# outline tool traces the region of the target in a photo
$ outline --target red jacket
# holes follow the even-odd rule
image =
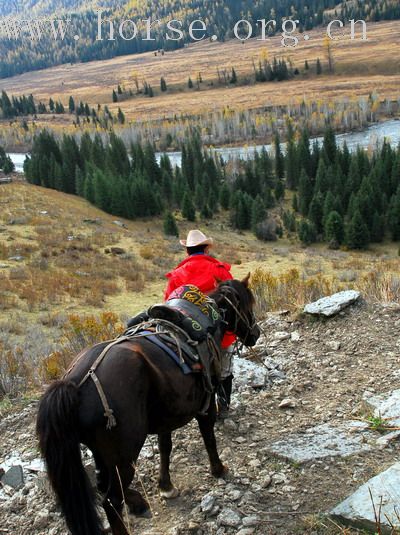
[[[202,254],[195,254],[188,257],[184,260],[172,271],[166,274],[168,280],[168,284],[163,298],[167,300],[169,296],[175,289],[187,284],[192,284],[198,287],[203,293],[208,294],[215,290],[218,285],[218,281],[232,280],[233,278],[230,272],[231,266],[208,255]],[[230,333],[226,333],[221,344],[223,348],[229,347],[236,339],[235,335]]]

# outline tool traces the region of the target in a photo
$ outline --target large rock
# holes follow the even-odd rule
[[[388,426],[395,427],[400,427],[400,390],[398,389],[387,393],[378,395],[364,394],[364,400],[373,410],[375,417],[380,417],[383,419],[387,420]]]
[[[260,388],[265,386],[267,380],[268,374],[268,370],[266,367],[251,361],[238,357],[234,359],[233,373],[235,377],[235,383],[244,386],[250,386],[254,388]]]
[[[380,533],[393,533],[392,525],[395,528],[400,528],[400,516],[398,511],[399,503],[400,473],[400,463],[396,463],[390,468],[371,479],[350,496],[331,511],[330,515],[344,524],[353,526],[362,529],[371,530],[373,533],[378,531],[375,518],[374,509],[378,512],[380,508]]]
[[[352,290],[339,292],[330,296],[322,298],[315,302],[308,304],[304,307],[304,312],[314,315],[322,315],[328,317],[332,316],[336,314],[346,307],[358,300],[360,296],[359,292]]]
[[[332,456],[341,456],[345,457],[354,454],[371,450],[375,445],[375,435],[365,430],[368,425],[358,421],[351,421],[344,424],[334,426],[327,424],[322,424],[308,430],[304,433],[293,434],[288,436],[283,440],[273,443],[269,449],[274,454],[297,463],[301,463]]]

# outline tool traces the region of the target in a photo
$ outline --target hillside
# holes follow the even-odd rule
[[[152,519],[129,517],[130,531],[137,535],[213,535],[217,534],[265,535],[353,535],[367,532],[339,526],[338,521],[325,516],[331,509],[369,479],[392,465],[399,457],[399,443],[390,434],[373,428],[372,407],[366,402],[375,395],[382,394],[387,398],[398,381],[398,348],[399,306],[361,303],[326,321],[271,314],[262,323],[264,333],[250,375],[237,366],[233,407],[230,419],[217,428],[217,440],[222,458],[230,469],[226,480],[214,480],[209,473],[205,450],[199,442],[199,431],[194,423],[173,433],[172,478],[181,493],[178,498],[165,502],[157,492],[157,470],[159,459],[155,437],[149,438],[139,459],[135,484],[140,492],[145,491],[152,510]],[[34,426],[37,404],[37,395],[15,406],[11,414],[0,422],[0,463],[6,467],[22,465],[25,481],[18,490],[5,486],[0,491],[0,513],[2,517],[2,532],[15,535],[60,535],[66,532],[59,510],[49,490],[37,453]],[[308,442],[302,453],[314,449],[311,458],[301,462],[285,457],[287,453],[280,450],[294,438]],[[373,494],[368,516],[373,519],[373,506],[379,505],[379,496]],[[387,481],[388,491],[395,499],[399,492]],[[93,474],[92,459],[84,455],[89,472]]]
[[[310,38],[289,51],[283,50],[277,35],[266,44],[252,39],[243,45],[236,40],[220,43],[202,42],[183,49],[156,56],[151,52],[89,63],[55,67],[2,80],[0,86],[11,97],[33,94],[36,104],[43,101],[48,111],[34,116],[17,117],[12,123],[7,119],[0,121],[0,144],[8,147],[10,151],[29,149],[36,131],[44,127],[50,128],[58,135],[80,133],[87,130],[106,135],[110,127],[123,134],[125,140],[142,139],[157,143],[159,149],[177,149],[185,139],[189,124],[201,128],[205,142],[218,145],[236,142],[269,142],[273,131],[284,124],[289,114],[300,127],[306,125],[313,135],[323,132],[328,114],[337,132],[361,128],[369,122],[397,114],[400,79],[400,60],[388,46],[397,30],[397,22],[381,22],[368,25],[368,41],[352,41],[347,38],[332,45],[334,73],[328,71],[326,52],[321,28],[309,31]],[[254,63],[264,62],[266,56],[272,64],[274,58],[282,58],[299,73],[283,81],[255,82]],[[68,111],[71,95],[77,107],[81,102],[89,108],[89,121]],[[49,98],[63,103],[65,113],[50,113]],[[323,71],[321,75],[316,75],[316,63],[320,59]],[[119,107],[126,121],[121,125],[117,119]],[[112,126],[106,117],[106,107],[114,118]],[[236,74],[236,83],[229,83],[233,67]],[[164,92],[159,88],[162,77],[168,88]],[[150,85],[154,94],[151,99],[145,90]],[[114,102],[113,91],[117,92],[120,85],[121,91]],[[190,78],[194,87],[187,87]]]
[[[278,32],[285,18],[295,15],[300,22],[301,29],[309,30],[337,16],[337,9],[345,20],[362,18],[369,21],[392,20],[400,18],[400,8],[397,2],[374,0],[366,4],[362,2],[347,2],[343,4],[337,0],[260,0],[253,2],[246,0],[226,0],[216,3],[211,0],[200,2],[193,0],[180,0],[175,2],[159,1],[123,2],[117,4],[115,10],[108,11],[117,26],[124,20],[129,19],[140,20],[149,18],[162,21],[161,27],[154,33],[155,41],[143,40],[145,28],[139,28],[139,38],[132,39],[127,35],[128,40],[118,39],[114,41],[96,41],[97,29],[97,16],[95,9],[98,3],[92,1],[89,5],[80,1],[50,1],[43,0],[39,2],[26,2],[20,5],[10,1],[3,5],[1,15],[29,14],[39,17],[44,15],[56,18],[62,15],[71,14],[71,21],[65,39],[54,40],[50,26],[43,25],[43,36],[36,44],[30,35],[31,30],[22,25],[20,37],[16,39],[7,37],[7,27],[0,26],[0,53],[2,60],[0,67],[0,78],[6,77],[59,64],[82,62],[159,49],[172,50],[183,47],[190,39],[187,33],[191,21],[201,18],[207,22],[207,36],[216,35],[220,42],[232,38],[235,23],[243,18],[249,21],[257,33],[257,20],[275,18]],[[166,39],[166,22],[173,19],[182,21],[182,27],[185,31],[184,38],[178,41]],[[115,3],[111,1],[111,9]]]
[[[78,197],[22,183],[0,185],[0,385],[0,389],[14,395],[44,381],[41,364],[44,357],[60,347],[71,314],[85,316],[110,312],[125,321],[128,317],[161,300],[165,282],[164,275],[185,256],[176,238],[165,238],[162,233],[162,220],[156,217],[137,221],[122,220],[104,213]],[[398,257],[396,244],[385,243],[372,246],[366,252],[332,251],[320,246],[301,248],[295,240],[286,238],[270,243],[260,242],[249,232],[233,232],[223,211],[211,221],[195,223],[216,239],[215,255],[233,264],[233,274],[239,278],[251,271],[260,311],[282,309],[296,310],[308,300],[317,298],[329,292],[352,287],[361,290],[368,299],[375,301],[398,299]],[[177,212],[180,236],[184,237],[193,224],[181,219]],[[17,357],[21,378],[14,382],[9,374]],[[7,362],[7,355],[14,357]]]

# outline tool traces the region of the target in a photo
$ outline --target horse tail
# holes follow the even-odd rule
[[[78,388],[73,382],[60,380],[55,382],[47,389],[40,402],[36,426],[40,449],[46,464],[49,479],[58,498],[69,529],[73,535],[99,535],[103,533],[100,520],[96,510],[94,494],[82,463],[78,430],[79,420],[79,393]]]

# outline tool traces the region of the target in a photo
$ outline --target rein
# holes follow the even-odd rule
[[[256,320],[251,324],[248,318],[244,315],[242,313],[238,308],[238,306],[234,304],[230,298],[228,298],[225,292],[222,292],[221,294],[224,300],[232,307],[236,314],[236,321],[235,326],[233,330],[236,331],[238,325],[239,319],[241,319],[245,325],[248,330],[251,331],[257,324]]]

